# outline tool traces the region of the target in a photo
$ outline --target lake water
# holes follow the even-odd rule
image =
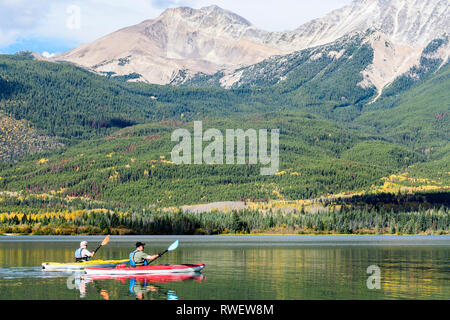
[[[72,262],[74,250],[78,248],[80,240],[88,240],[92,251],[105,237],[80,237],[26,236],[20,237],[0,236],[0,299],[42,299],[61,300],[92,299],[133,300],[137,298],[156,300],[271,300],[352,299],[450,299],[450,236],[206,236],[178,236],[156,237],[112,236],[109,244],[98,251],[96,257],[102,259],[126,258],[138,240],[147,243],[145,251],[151,255],[165,250],[175,240],[181,240],[178,250],[168,253],[158,260],[160,264],[190,264],[205,263],[206,267],[202,273],[184,278],[176,277],[151,277],[135,279],[108,279],[102,280],[86,279],[79,273],[69,273],[41,271],[41,263],[45,261]],[[366,273],[370,265],[380,272],[378,290],[376,273]]]

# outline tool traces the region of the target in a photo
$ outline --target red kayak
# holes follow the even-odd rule
[[[139,267],[128,267],[121,265],[114,268],[85,268],[84,270],[85,274],[90,275],[128,275],[157,274],[162,275],[166,274],[187,273],[197,273],[201,271],[205,266],[205,264],[185,264],[183,265],[151,265]]]

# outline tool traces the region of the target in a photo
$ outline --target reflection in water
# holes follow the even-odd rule
[[[173,291],[169,290],[167,293],[167,300],[178,300],[178,298],[175,291]]]
[[[104,299],[105,300],[109,300],[109,292],[106,290],[102,289],[101,291],[100,289],[100,294]]]
[[[362,242],[360,237],[349,238],[345,236],[335,236],[326,243],[320,242],[321,237],[313,237],[308,241],[296,241],[297,237],[285,237],[282,242],[249,242],[244,238],[233,241],[214,242],[206,238],[196,242],[182,242],[177,250],[160,258],[162,264],[205,263],[206,267],[202,273],[208,277],[208,281],[197,282],[195,277],[187,279],[165,278],[161,276],[142,277],[138,276],[115,278],[91,278],[70,273],[42,271],[40,266],[43,261],[69,262],[73,260],[73,247],[78,245],[80,241],[46,241],[14,242],[0,241],[0,299],[65,299],[69,300],[80,299],[124,300],[140,298],[148,300],[180,299],[199,300],[248,300],[354,299],[450,299],[450,237],[418,237],[411,240],[381,240],[386,238],[380,237]],[[113,240],[98,253],[100,259],[114,259],[127,257],[130,251],[130,242],[117,242]],[[368,279],[367,268],[372,265],[381,268],[381,290],[369,290],[366,284]],[[151,238],[143,239],[151,252],[162,252],[173,239],[155,241]],[[433,242],[427,239],[445,239]]]
[[[82,280],[80,275],[79,275],[75,277],[74,285],[76,289],[78,289],[80,292],[80,298],[85,298],[86,296],[86,281]]]
[[[160,289],[160,287],[153,285],[152,286],[149,282],[148,284],[146,279],[140,280],[135,278],[131,278],[130,281],[129,288],[129,292],[136,295],[136,299],[139,300],[143,300],[145,297],[145,293],[150,292],[158,292]]]
[[[177,274],[155,275],[139,275],[111,276],[106,275],[96,276],[84,276],[81,281],[84,285],[84,286],[77,287],[83,295],[82,298],[85,297],[86,284],[92,282],[99,286],[101,285],[102,281],[111,280],[117,281],[122,283],[129,281],[128,289],[129,293],[135,295],[137,300],[144,300],[147,293],[157,293],[160,299],[165,296],[167,300],[179,300],[175,290],[165,290],[163,284],[169,284],[173,282],[182,282],[190,280],[193,280],[197,282],[202,282],[206,280],[206,277],[200,273],[188,273],[186,274]],[[101,288],[100,293],[105,299],[109,300],[109,294],[107,290]]]
[[[73,274],[70,272],[42,272],[42,267],[8,267],[6,268],[0,268],[0,279],[11,279],[34,278],[55,278],[67,276]]]

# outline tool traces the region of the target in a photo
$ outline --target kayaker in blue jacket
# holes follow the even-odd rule
[[[160,256],[158,255],[148,255],[148,254],[144,252],[144,248],[145,244],[146,243],[138,242],[136,244],[136,249],[132,252],[130,254],[130,265],[134,267],[134,266],[138,267],[147,265],[150,262],[158,258]]]
[[[76,262],[83,262],[88,261],[93,257],[95,253],[92,253],[86,249],[88,245],[87,241],[82,241],[80,244],[80,248],[75,251],[75,256]]]

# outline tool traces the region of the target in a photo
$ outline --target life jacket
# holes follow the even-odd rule
[[[132,267],[136,267],[136,264],[134,259],[135,253],[138,251],[136,250],[134,251],[129,254],[130,266]],[[144,260],[144,266],[148,265],[148,261],[146,260]]]
[[[75,251],[75,256],[76,262],[82,262],[89,261],[90,259],[90,257],[86,256],[83,257],[82,254],[83,248],[80,248]]]

